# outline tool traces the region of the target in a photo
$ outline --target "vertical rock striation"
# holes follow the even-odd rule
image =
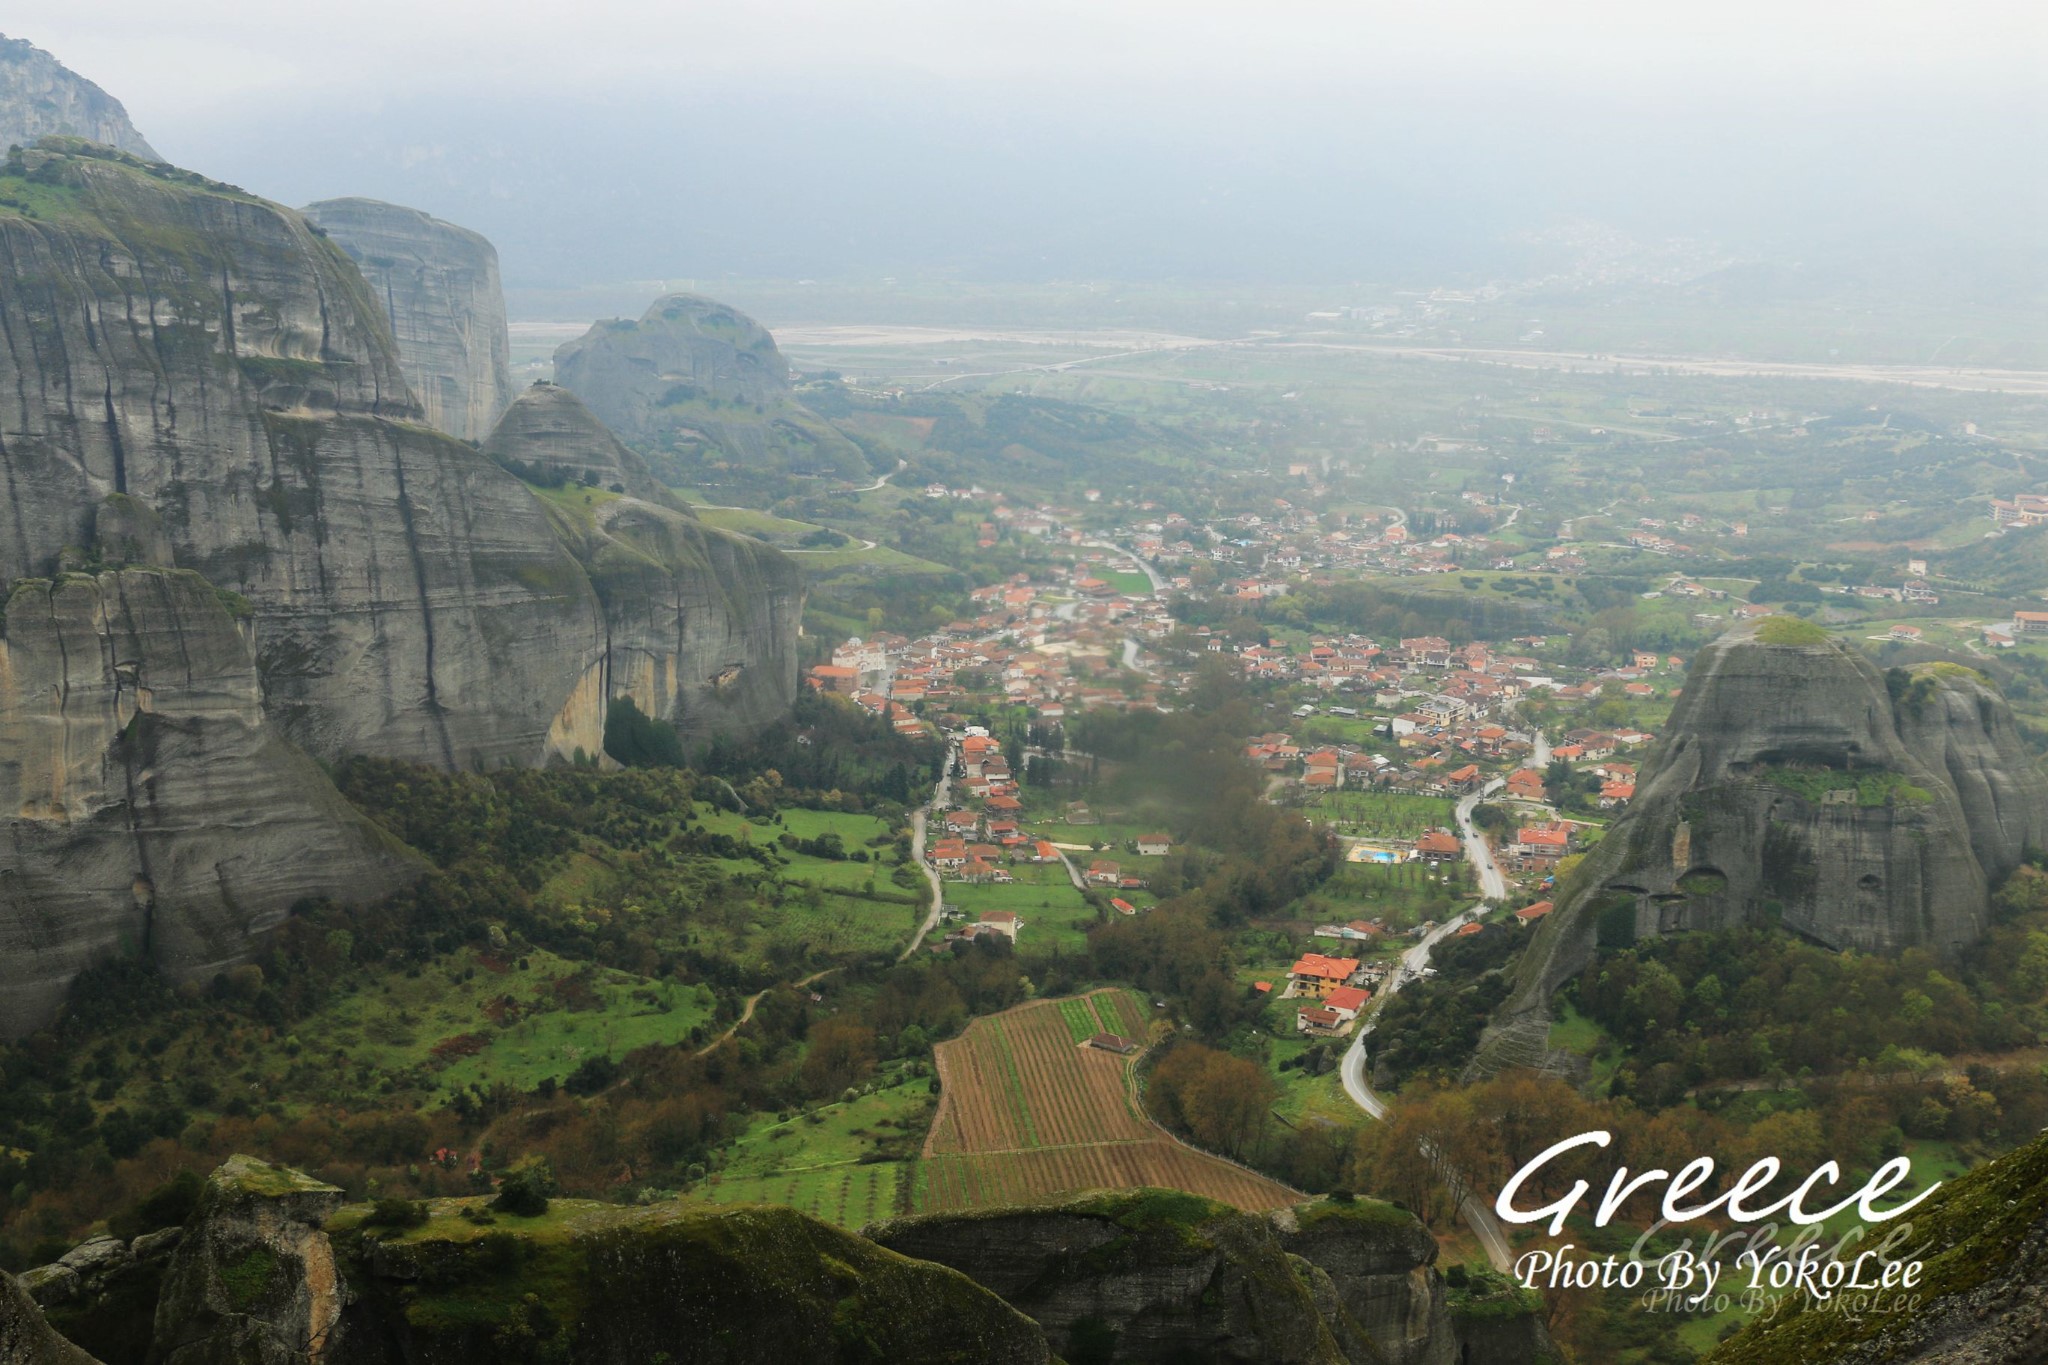
[[[0,514],[0,578],[49,574],[67,547],[90,546],[102,500],[120,494],[153,509],[176,561],[250,601],[266,714],[316,755],[366,752],[455,765],[541,761],[556,714],[602,651],[602,624],[589,582],[524,487],[474,450],[423,425],[379,309],[350,260],[294,213],[185,173],[67,144],[32,150],[10,162],[6,180],[42,206],[33,213],[0,209],[0,473],[8,499]]]
[[[602,674],[590,688],[606,699],[630,696],[645,714],[670,721],[687,738],[746,733],[786,712],[798,686],[796,642],[802,615],[804,584],[792,558],[756,540],[707,527],[651,476],[640,457],[622,445],[572,392],[554,384],[535,384],[513,404],[483,449],[502,464],[537,480],[570,480],[566,501],[550,504],[558,536],[577,554],[602,603],[606,643]]]
[[[245,631],[216,592],[194,572],[131,569],[15,582],[0,620],[0,912],[0,1034],[17,1034],[47,1019],[80,968],[118,952],[151,960],[171,979],[204,979],[244,957],[254,935],[280,921],[300,897],[379,895],[421,869],[414,858],[346,804],[318,768],[262,722],[258,680]]]
[[[453,436],[473,440],[485,438],[513,398],[508,327],[495,247],[479,234],[416,210],[365,198],[340,198],[313,203],[301,211],[355,261],[391,328],[403,374],[431,425]]]
[[[0,152],[13,145],[28,146],[47,136],[73,136],[110,146],[147,160],[162,160],[132,124],[122,104],[95,83],[67,69],[50,54],[25,41],[0,35]]]

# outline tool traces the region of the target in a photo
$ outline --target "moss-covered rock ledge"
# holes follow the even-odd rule
[[[1925,1247],[1923,1276],[1910,1295],[1918,1301],[1898,1311],[1847,1313],[1812,1304],[1752,1324],[1709,1357],[1715,1365],[1803,1365],[1821,1361],[1857,1365],[1909,1360],[1924,1365],[1967,1365],[2048,1360],[2048,1134],[1949,1183],[1911,1216],[1911,1246]]]
[[[911,1260],[790,1209],[765,1207],[703,1209],[674,1203],[633,1208],[560,1199],[532,1218],[487,1209],[488,1198],[438,1200],[400,1210],[341,1203],[341,1193],[283,1169],[238,1156],[216,1172],[159,1301],[154,1359],[172,1365],[503,1365],[737,1365],[738,1361],[931,1362],[935,1365],[1040,1365],[1052,1358],[1037,1325],[956,1271]]]

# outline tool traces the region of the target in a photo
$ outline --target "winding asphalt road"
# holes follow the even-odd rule
[[[1471,820],[1471,812],[1482,799],[1505,786],[1503,779],[1496,779],[1480,791],[1464,797],[1456,807],[1457,822],[1467,858],[1475,870],[1485,900],[1447,919],[1404,953],[1393,974],[1382,987],[1374,1012],[1363,1020],[1341,1062],[1340,1077],[1348,1098],[1372,1119],[1384,1120],[1389,1105],[1371,1088],[1366,1079],[1366,1040],[1376,1026],[1379,1008],[1403,986],[1422,975],[1435,946],[1486,911],[1487,902],[1506,899],[1506,883],[1489,850]],[[1479,1238],[1495,1271],[1509,1272],[1514,1255],[1498,1219],[1486,1202],[1474,1196],[1465,1196],[1458,1211]],[[1436,1152],[1424,1150],[1432,1162],[1438,1161]]]
[[[899,956],[899,961],[908,960],[937,925],[943,908],[943,891],[940,877],[925,859],[928,817],[931,813],[944,809],[948,803],[955,752],[949,743],[944,772],[936,786],[931,800],[912,814],[912,859],[924,874],[930,887],[930,904],[927,916],[910,942]]]

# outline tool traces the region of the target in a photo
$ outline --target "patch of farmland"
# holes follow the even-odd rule
[[[1038,1001],[973,1022],[959,1038],[940,1045],[934,1056],[941,1082],[940,1104],[916,1171],[910,1201],[917,1211],[976,1208],[1032,1200],[1089,1189],[1158,1186],[1188,1190],[1250,1210],[1296,1203],[1302,1196],[1283,1185],[1184,1145],[1146,1117],[1134,1098],[1131,1057],[1086,1046],[1082,1040],[1102,1031],[1142,1040],[1146,1029],[1147,1002],[1119,988],[1058,1000]]]

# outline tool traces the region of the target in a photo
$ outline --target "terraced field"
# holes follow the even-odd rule
[[[1130,1079],[1135,1058],[1085,1046],[1083,1040],[1103,1031],[1141,1040],[1149,1011],[1143,999],[1118,988],[1065,999],[1038,1001],[974,1021],[959,1039],[940,1045],[934,1056],[942,1085],[939,1109],[912,1177],[911,1208],[929,1212],[1011,1203],[1087,1189],[1159,1186],[1188,1190],[1248,1209],[1266,1209],[1299,1201],[1298,1192],[1178,1142],[1143,1114]]]

